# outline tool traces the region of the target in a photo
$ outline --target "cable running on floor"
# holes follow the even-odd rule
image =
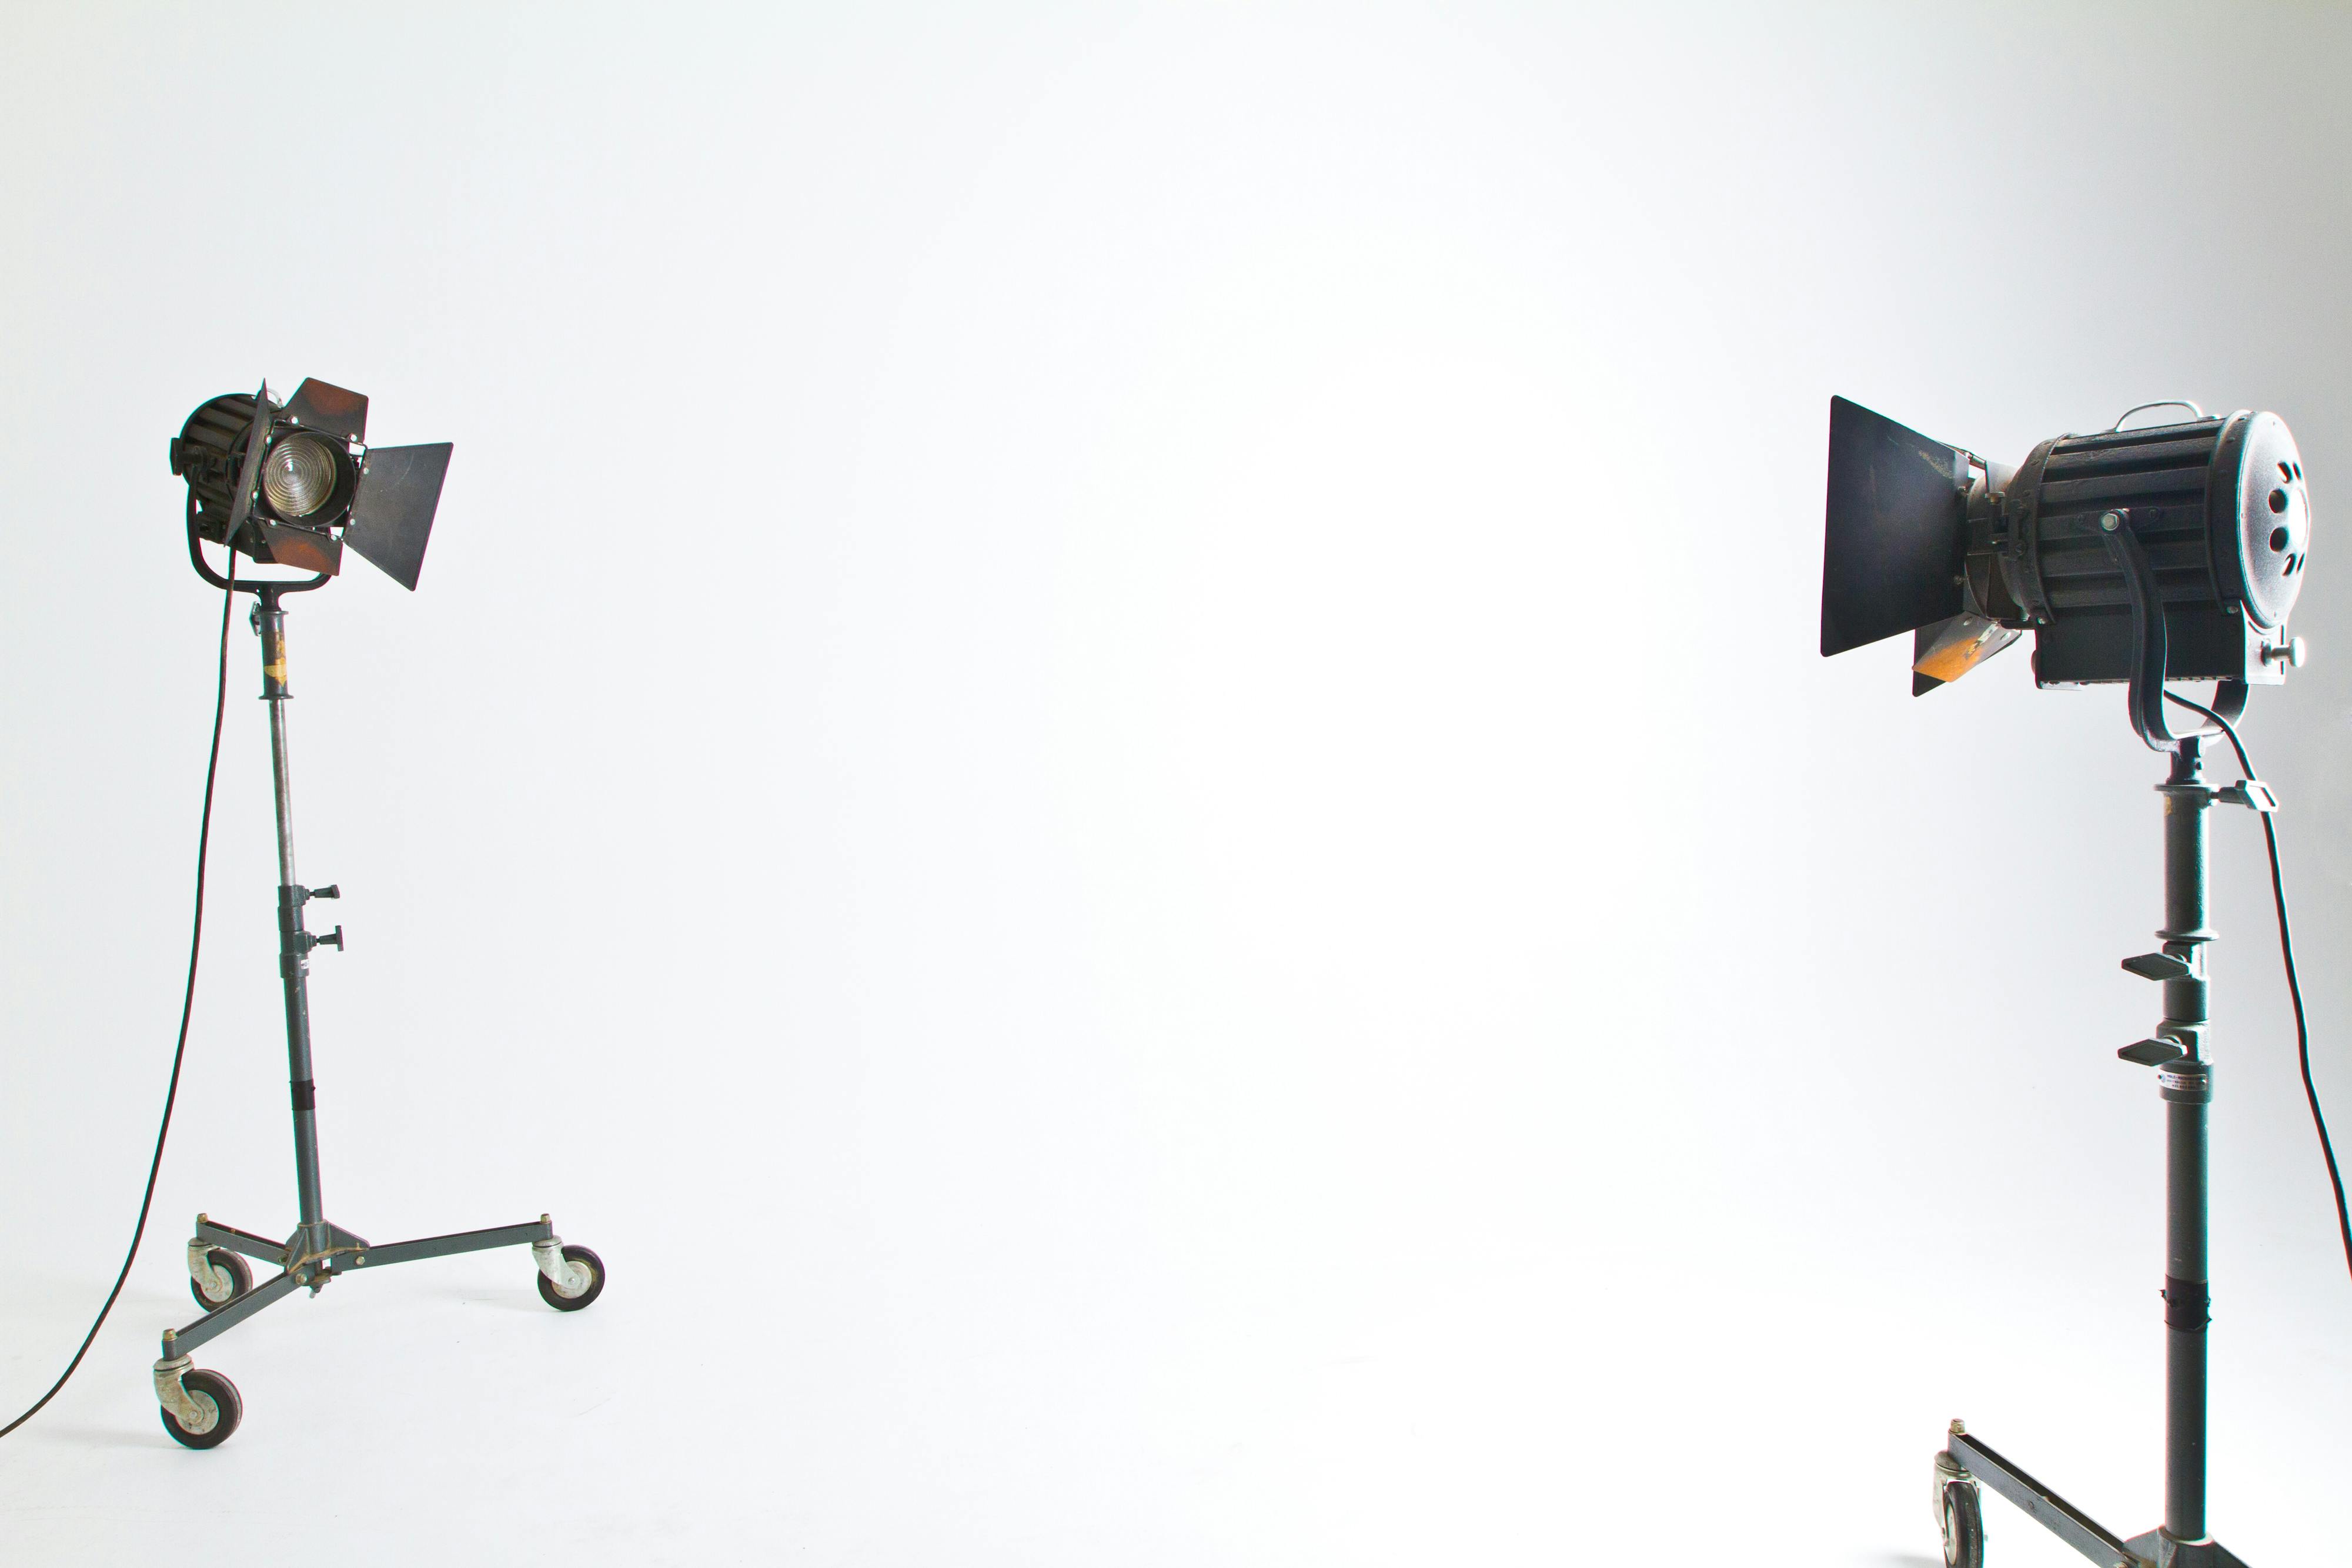
[[[215,704],[201,812],[190,951],[182,1013],[162,1118],[134,1231],[118,1276],[92,1325],[60,1376],[28,1409],[0,1429],[0,1437],[5,1437],[34,1417],[62,1388],[79,1365],[119,1297],[143,1238],[169,1130],[189,1031],[200,950],[210,821],[225,713],[228,646],[235,596],[236,559],[232,550],[224,595]]]

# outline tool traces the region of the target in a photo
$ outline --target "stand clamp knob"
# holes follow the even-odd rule
[[[334,946],[341,951],[344,951],[344,940],[342,928],[339,925],[331,933],[324,935],[305,934],[308,946],[313,947]]]
[[[304,890],[304,899],[340,899],[339,884],[330,884],[323,887]]]

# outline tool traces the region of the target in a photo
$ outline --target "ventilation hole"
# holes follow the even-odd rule
[[[2292,477],[2297,481],[2301,481],[2305,476],[2298,461],[2292,466]]]
[[[2285,552],[2290,539],[2289,530],[2284,526],[2273,528],[2269,536],[2270,548],[2275,552]]]
[[[2289,499],[2287,492],[2283,488],[2274,488],[2269,493],[2268,503],[2271,510],[2274,513],[2283,513],[2287,509]]]
[[[2297,571],[2305,558],[2299,554],[2289,558],[2282,576],[2292,576]]]
[[[2291,481],[2295,477],[2293,468],[2290,464],[2282,460],[2277,465],[2283,476]]]

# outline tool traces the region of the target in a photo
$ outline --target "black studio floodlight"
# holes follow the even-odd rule
[[[1979,1483],[2013,1503],[2092,1561],[2115,1568],[2229,1568],[2241,1563],[2207,1531],[2206,1461],[2209,1309],[2208,1113],[2213,1096],[2206,916],[2208,817],[2217,804],[2252,808],[2268,826],[2277,799],[2252,772],[2234,728],[2253,685],[2279,685],[2305,652],[2286,623],[2305,582],[2312,537],[2311,500],[2299,453],[2284,422],[2268,412],[2208,416],[2194,403],[2144,403],[2100,433],[2045,439],[2014,469],[1930,438],[1842,398],[1832,399],[1820,633],[1825,656],[1911,632],[1915,695],[1957,679],[2031,630],[2038,687],[2125,683],[2132,729],[2171,761],[2164,784],[2165,915],[2158,951],[2123,960],[2125,971],[2162,986],[2162,1017],[2152,1036],[2120,1048],[2119,1060],[2155,1071],[2167,1120],[2166,1477],[2163,1525],[2127,1541],[2114,1535],[1954,1421],[1934,1468],[1935,1500],[1948,1568],[1982,1568]],[[2217,789],[2202,774],[2201,741],[2226,736],[2247,777]],[[2218,681],[2210,708],[2167,693],[2167,681]],[[2132,415],[2160,407],[2187,410],[2188,419],[2125,430]],[[2283,891],[2274,887],[2290,984],[2294,976]],[[2196,724],[2174,729],[2167,702],[2198,715]]]
[[[230,393],[211,399],[194,413],[170,447],[171,471],[188,482],[191,553],[199,538],[234,549],[258,562],[287,566],[325,578],[339,574],[345,547],[411,591],[415,589],[452,448],[449,443],[370,448],[363,444],[369,402],[366,396],[315,380],[304,380],[285,404],[277,403],[266,383],[256,394]]]
[[[560,1312],[578,1312],[600,1297],[605,1265],[589,1248],[565,1244],[544,1213],[535,1221],[377,1245],[328,1219],[321,1188],[308,977],[315,950],[343,947],[342,927],[322,936],[306,929],[307,904],[342,897],[339,886],[304,887],[298,879],[291,827],[285,598],[320,587],[340,573],[345,547],[408,589],[415,590],[452,450],[449,443],[375,448],[365,446],[366,397],[310,379],[281,406],[268,390],[215,397],[197,409],[170,448],[172,472],[187,481],[186,542],[195,571],[226,594],[253,594],[252,625],[259,636],[273,762],[278,868],[278,928],[289,1072],[298,1226],[283,1238],[239,1229],[198,1214],[186,1255],[192,1291],[203,1316],[164,1334],[152,1375],[166,1433],[191,1449],[216,1447],[239,1427],[243,1407],[236,1387],[222,1374],[193,1366],[192,1352],[274,1302],[306,1288],[313,1295],[341,1275],[415,1260],[509,1246],[530,1248],[541,1299]],[[311,575],[251,580],[236,570],[236,555]],[[205,543],[231,549],[226,575],[206,561]],[[246,1259],[260,1260],[277,1271],[257,1284]]]
[[[2149,403],[2128,412],[2179,406],[2196,416],[2189,421],[2043,440],[2015,469],[1927,436],[1840,397],[1832,399],[1821,637],[1822,653],[1831,655],[1906,632],[1914,633],[1914,693],[1953,681],[2032,630],[2038,686],[2129,682],[2134,727],[2159,748],[2169,737],[2159,690],[2164,680],[2222,682],[2229,717],[2242,708],[2246,685],[2279,684],[2302,653],[2284,627],[2302,586],[2311,536],[2309,496],[2294,439],[2277,414],[2246,412],[2209,418],[2193,403]]]

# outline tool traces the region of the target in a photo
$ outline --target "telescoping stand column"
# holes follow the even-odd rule
[[[1982,1561],[1982,1521],[1976,1490],[1979,1482],[2016,1505],[2092,1561],[2116,1568],[2234,1568],[2241,1561],[2208,1535],[2206,1500],[2208,1324],[2208,1116],[2214,1075],[2203,1054],[2209,1013],[2204,950],[2213,938],[2206,924],[2207,813],[2217,801],[2273,810],[2275,800],[2258,781],[2216,789],[2205,783],[2198,738],[2179,739],[2164,785],[2166,921],[2159,951],[2124,961],[2127,971],[2163,984],[2164,1010],[2155,1037],[2121,1049],[2122,1060],[2155,1068],[2167,1117],[2167,1261],[2163,1293],[2167,1330],[2166,1499],[2162,1528],[2126,1541],[2118,1539],[1953,1421],[1947,1449],[1936,1457],[1935,1485],[1948,1563],[1973,1565]]]
[[[217,589],[253,593],[252,623],[259,637],[272,754],[278,873],[279,957],[289,1069],[299,1224],[283,1241],[198,1217],[186,1253],[193,1293],[205,1315],[163,1336],[153,1380],[166,1432],[190,1448],[216,1447],[238,1427],[243,1409],[236,1385],[218,1373],[194,1367],[192,1353],[275,1302],[307,1286],[313,1295],[339,1275],[431,1258],[515,1245],[531,1248],[541,1296],[557,1311],[576,1312],[598,1299],[606,1279],[603,1262],[590,1249],[563,1243],[545,1214],[535,1221],[376,1246],[328,1219],[322,1197],[307,986],[310,955],[320,946],[343,947],[341,925],[322,936],[309,931],[304,912],[312,900],[340,898],[338,886],[308,888],[299,883],[293,844],[284,598],[325,585],[339,568],[344,542],[413,590],[448,453],[447,445],[367,449],[360,444],[367,400],[327,384],[308,381],[281,410],[265,389],[252,400],[235,393],[200,408],[173,448],[173,470],[190,477],[188,549],[196,571]],[[312,570],[311,578],[248,583],[222,577],[205,559],[199,538],[211,538],[263,561]],[[256,1287],[245,1259],[261,1259],[279,1271]]]

